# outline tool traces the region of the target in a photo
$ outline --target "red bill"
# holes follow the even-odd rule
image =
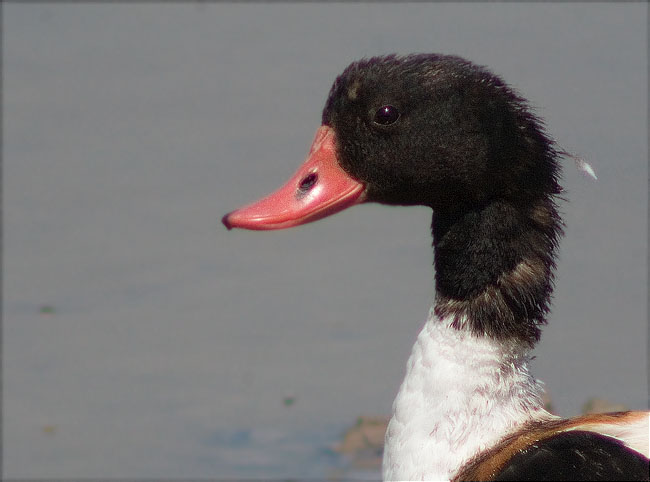
[[[288,228],[320,219],[338,212],[346,208],[364,201],[365,185],[350,176],[340,167],[336,155],[336,140],[334,130],[327,126],[321,126],[317,131],[306,160],[284,186],[261,200],[236,210],[224,216],[221,220],[228,229],[237,228],[256,230],[268,230]]]

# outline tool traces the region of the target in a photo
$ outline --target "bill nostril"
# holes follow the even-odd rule
[[[297,190],[297,196],[301,196],[305,194],[315,185],[318,180],[318,175],[316,172],[312,172],[301,180]]]

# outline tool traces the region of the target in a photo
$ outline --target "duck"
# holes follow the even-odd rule
[[[644,410],[587,415],[563,420],[544,409],[542,384],[530,372],[531,351],[539,340],[550,310],[558,246],[564,227],[558,205],[564,200],[561,184],[561,158],[571,155],[558,146],[525,98],[488,68],[454,55],[420,53],[405,55],[393,54],[361,59],[350,64],[334,81],[325,104],[320,125],[303,164],[281,188],[258,201],[226,214],[221,221],[229,229],[267,230],[284,229],[315,221],[355,205],[372,202],[400,206],[426,206],[432,209],[435,292],[433,305],[412,349],[385,434],[382,472],[383,480],[649,480],[649,412]]]

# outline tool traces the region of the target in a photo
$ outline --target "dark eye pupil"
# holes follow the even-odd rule
[[[377,124],[384,125],[388,125],[392,124],[397,121],[400,116],[399,110],[391,105],[387,105],[383,106],[376,111],[374,120]]]

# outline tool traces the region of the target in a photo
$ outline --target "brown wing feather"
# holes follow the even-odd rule
[[[490,449],[480,453],[466,464],[453,480],[458,481],[482,481],[493,480],[506,466],[514,456],[524,451],[532,445],[566,431],[578,430],[585,431],[603,432],[607,435],[607,431],[602,429],[607,426],[618,427],[630,424],[640,424],[648,421],[648,412],[634,411],[636,412],[619,412],[603,414],[591,414],[570,419],[562,419],[531,422],[519,430],[508,435],[499,443]]]

